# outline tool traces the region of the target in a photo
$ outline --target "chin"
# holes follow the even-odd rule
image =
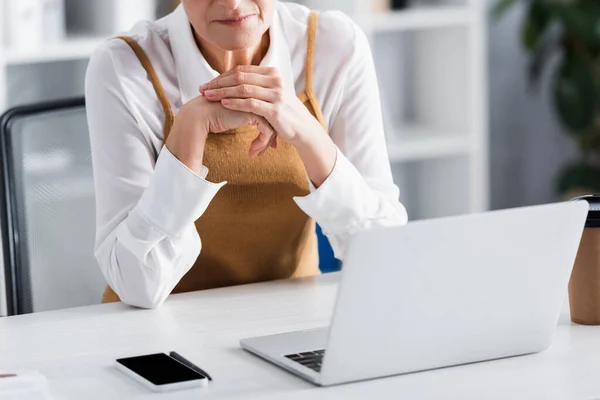
[[[253,24],[248,24],[247,26],[241,27],[219,27],[211,32],[210,31],[210,36],[212,36],[211,41],[220,48],[226,51],[240,51],[251,47],[261,40],[262,36],[258,27]]]
[[[237,38],[233,37],[229,37],[224,40],[219,40],[216,44],[222,49],[228,51],[239,51],[247,49],[253,46],[259,39],[251,39],[247,36]]]

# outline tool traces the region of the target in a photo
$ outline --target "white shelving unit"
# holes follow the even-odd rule
[[[489,202],[488,161],[488,139],[486,25],[486,2],[479,0],[465,0],[460,4],[453,0],[451,4],[420,8],[376,14],[371,12],[369,2],[364,0],[296,0],[314,9],[339,9],[352,17],[366,32],[371,41],[379,76],[385,115],[389,154],[396,182],[401,188],[402,201],[407,207],[411,219],[432,218],[487,210]],[[69,38],[61,43],[46,46],[37,51],[22,51],[2,47],[2,29],[0,29],[0,113],[10,104],[7,98],[7,71],[35,65],[42,71],[50,64],[86,59],[105,37],[89,37]],[[0,303],[0,316],[4,311]],[[0,6],[0,22],[3,10]]]
[[[115,35],[117,31],[127,28],[142,15],[147,19],[159,4],[163,8],[170,7],[174,0],[130,0],[126,1],[112,0],[82,0],[72,1],[66,0],[66,14],[71,14],[76,21],[74,30],[84,30],[82,34],[76,34],[68,33],[65,39],[61,41],[54,41],[27,49],[16,47],[9,47],[3,37],[4,29],[5,13],[8,9],[2,0],[0,4],[0,113],[11,106],[24,102],[39,101],[35,95],[37,81],[26,81],[29,85],[27,89],[33,92],[25,96],[17,96],[16,100],[9,97],[12,82],[16,75],[23,80],[19,74],[20,70],[36,70],[34,74],[36,79],[44,78],[48,70],[57,71],[56,63],[85,62],[96,48],[105,40]],[[74,91],[82,95],[83,84],[82,79],[83,72],[79,70],[75,77],[65,70],[64,74],[58,74],[64,83],[75,83],[75,87],[82,89]]]
[[[486,3],[479,0],[448,1],[440,0],[437,5],[380,13],[371,12],[370,2],[362,0],[302,0],[308,7],[320,9],[338,9],[347,13],[364,29],[371,42],[379,79],[388,141],[388,151],[396,183],[400,186],[402,199],[412,220],[447,216],[484,211],[489,208],[487,78],[487,59],[486,40],[487,12]]]
[[[426,9],[411,9],[404,11],[392,11],[384,13],[379,13],[371,14],[368,29],[374,32],[382,32],[386,31],[397,32],[412,30],[432,29],[457,26],[462,27],[470,22],[471,13],[467,8],[459,6],[441,6],[441,7]]]
[[[4,66],[17,66],[21,65],[47,63],[83,59],[87,59],[95,49],[107,38],[99,37],[76,37],[70,38],[61,43],[51,44],[40,49],[35,50],[21,51],[17,49],[10,48],[6,49],[4,57]]]
[[[70,37],[62,42],[49,44],[38,49],[32,50],[22,50],[14,48],[7,48],[0,46],[0,113],[11,105],[7,98],[8,92],[8,86],[7,81],[10,77],[9,69],[17,70],[21,68],[36,66],[42,75],[45,67],[44,64],[50,64],[61,62],[82,61],[87,60],[92,53],[107,37]]]
[[[397,129],[402,133],[402,139],[397,139],[388,133],[388,152],[391,163],[400,163],[447,157],[462,156],[468,156],[472,150],[470,141],[467,137],[463,137],[459,135],[441,135],[436,132],[426,130],[418,126],[408,126]]]

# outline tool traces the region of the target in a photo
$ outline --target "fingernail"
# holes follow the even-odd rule
[[[208,88],[208,84],[204,84],[200,86],[200,90],[201,92],[207,90]]]
[[[214,90],[206,90],[205,92],[205,96],[214,96],[216,93],[216,91]]]
[[[222,102],[222,105],[226,106],[230,104],[230,100],[228,99],[224,99],[220,102]]]

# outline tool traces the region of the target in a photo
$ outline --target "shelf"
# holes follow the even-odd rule
[[[392,163],[416,161],[430,159],[436,159],[455,156],[468,155],[471,151],[471,144],[467,135],[443,135],[420,128],[409,127],[407,128],[397,129],[397,133],[396,138],[388,138],[387,145],[389,158]]]
[[[377,32],[409,30],[458,26],[465,26],[470,20],[470,13],[469,8],[458,6],[443,7],[412,9],[404,11],[392,11],[387,13],[375,14],[371,17],[369,25],[372,30]],[[38,49],[27,50],[7,49],[5,60],[7,65],[19,65],[83,59],[88,58],[92,53],[106,38],[100,37],[73,37],[60,43],[44,45]]]
[[[471,19],[471,12],[467,7],[461,6],[454,6],[450,7],[421,8],[402,11],[392,11],[385,13],[375,14],[371,17],[370,26],[371,30],[375,32],[403,31],[412,30],[464,26],[468,25]]]
[[[6,64],[10,66],[72,60],[84,59],[88,58],[97,47],[106,39],[101,37],[78,37],[67,39],[63,42],[51,44],[47,44],[40,48],[25,51],[7,48],[5,60]]]

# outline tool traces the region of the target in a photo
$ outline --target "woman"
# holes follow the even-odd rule
[[[86,94],[97,198],[97,233],[96,256],[109,285],[103,301],[119,301],[143,308],[157,308],[171,292],[182,292],[284,278],[316,275],[319,271],[315,221],[321,225],[338,258],[343,258],[349,237],[359,230],[406,223],[406,211],[398,200],[398,189],[393,183],[386,151],[375,71],[367,40],[358,27],[340,12],[312,13],[302,6],[270,0],[183,0],[180,8],[162,20],[137,25],[127,36],[105,42],[93,55],[86,78]]]

